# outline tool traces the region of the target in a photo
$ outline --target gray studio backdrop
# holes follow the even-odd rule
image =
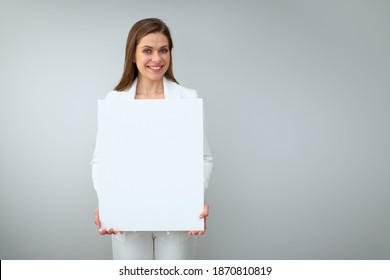
[[[0,259],[111,259],[111,238],[98,236],[93,220],[97,199],[92,186],[90,162],[94,148],[97,123],[97,101],[115,86],[122,72],[125,43],[129,28],[139,19],[147,17],[160,17],[170,26],[174,41],[174,69],[180,84],[196,89],[204,99],[209,140],[215,159],[215,167],[211,185],[205,197],[211,206],[207,234],[199,239],[198,259],[390,259],[390,253],[390,21],[390,5],[388,1],[172,1],[0,1],[0,198]]]

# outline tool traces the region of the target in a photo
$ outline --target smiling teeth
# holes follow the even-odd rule
[[[161,68],[163,66],[155,67],[150,66],[148,67],[154,70],[157,70]]]

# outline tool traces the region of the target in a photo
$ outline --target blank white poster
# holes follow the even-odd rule
[[[165,231],[188,230],[203,230],[203,220],[198,217],[203,210],[204,200],[203,177],[203,104],[202,99],[179,99],[177,100],[98,100],[98,107],[99,180],[100,184],[98,192],[100,215],[103,228],[111,228],[127,231]]]

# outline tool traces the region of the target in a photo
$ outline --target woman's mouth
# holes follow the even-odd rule
[[[164,67],[164,65],[160,65],[162,66],[147,66],[148,68],[154,71],[158,71]]]

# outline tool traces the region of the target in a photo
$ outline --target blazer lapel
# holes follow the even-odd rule
[[[164,76],[163,78],[164,94],[164,99],[179,99],[182,97],[181,96],[176,83],[169,80]],[[136,78],[132,84],[132,85],[127,91],[123,91],[124,95],[126,99],[134,100],[135,98],[136,89],[137,85],[138,78]]]
[[[135,96],[136,89],[138,78],[136,78],[133,82],[130,88],[125,91],[123,91],[124,95],[126,99],[134,100]]]
[[[177,84],[176,83],[169,80],[164,76],[163,78],[164,90],[164,95],[165,99],[179,99],[181,98],[180,93],[178,90]]]

